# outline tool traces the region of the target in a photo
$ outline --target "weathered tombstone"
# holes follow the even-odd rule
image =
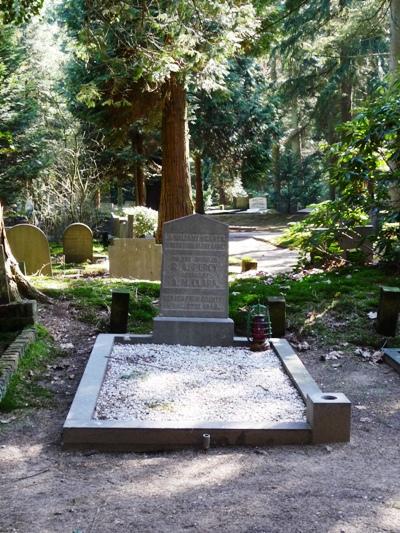
[[[237,196],[239,197],[234,197],[233,201],[234,203],[234,207],[237,209],[245,209],[243,210],[249,209],[249,198],[246,196]]]
[[[376,328],[377,332],[386,336],[395,336],[400,308],[400,288],[394,287],[381,287],[379,304],[378,308]]]
[[[160,306],[160,316],[154,319],[154,341],[160,343],[205,346],[230,346],[233,342],[233,321],[228,318],[228,226],[202,215],[195,214],[168,222],[164,225],[163,242],[163,255]]]
[[[86,225],[82,223],[73,223],[65,229],[63,237],[63,244],[65,259],[65,263],[82,263],[86,261],[93,261],[93,237],[92,230]]]
[[[10,302],[10,298],[8,282],[5,266],[5,260],[4,249],[3,245],[0,245],[0,304],[7,304]]]
[[[114,239],[108,248],[110,276],[116,278],[121,278],[144,279],[154,281],[159,281],[161,277],[162,246],[155,243],[155,239],[145,239],[132,238],[128,239]]]
[[[254,211],[266,211],[267,209],[267,201],[266,197],[256,197],[254,198],[250,198],[249,201],[249,210]]]
[[[42,230],[30,224],[19,224],[6,230],[8,240],[13,254],[18,262],[25,262],[27,275],[37,274],[52,276],[51,260],[48,241]]]

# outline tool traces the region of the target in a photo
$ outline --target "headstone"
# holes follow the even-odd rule
[[[233,203],[234,201],[234,207],[237,209],[245,209],[243,210],[249,209],[249,198],[246,196],[240,196],[238,197],[234,197]]]
[[[6,273],[5,264],[5,260],[4,249],[3,245],[0,245],[0,304],[7,304],[10,302],[10,298],[8,281]]]
[[[204,346],[228,346],[233,344],[233,322],[228,316],[228,225],[222,223],[202,215],[195,214],[168,222],[164,224],[163,243],[163,257],[160,302],[160,316],[154,319],[154,340],[159,343]]]
[[[65,263],[82,263],[86,261],[93,261],[93,237],[92,230],[86,225],[82,223],[73,223],[65,229],[63,237],[63,244],[65,259]]]
[[[157,244],[154,239],[146,239],[133,238],[129,239],[114,239],[108,248],[110,276],[114,278],[121,278],[142,279],[154,281],[159,281],[161,277],[162,246]]]
[[[51,276],[52,274],[51,261],[49,247],[47,239],[43,231],[37,227],[30,224],[19,224],[6,230],[7,236],[13,255],[18,262],[25,262],[27,275],[37,274]]]
[[[250,198],[249,201],[249,210],[254,211],[266,211],[267,209],[267,201],[266,197],[256,197],[254,198]]]

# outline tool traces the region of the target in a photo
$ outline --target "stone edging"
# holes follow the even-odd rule
[[[3,353],[0,357],[0,401],[3,399],[6,393],[8,385],[12,376],[17,369],[20,360],[24,355],[28,347],[36,338],[36,332],[35,328],[30,327],[24,329]]]
[[[260,446],[290,444],[318,444],[330,442],[347,442],[350,437],[351,402],[341,393],[323,393],[296,354],[285,339],[271,339],[272,347],[284,366],[288,375],[304,400],[306,409],[306,421],[265,424],[252,424],[245,422],[216,422],[206,421],[194,424],[189,421],[177,423],[173,422],[148,422],[136,420],[98,420],[93,418],[98,395],[102,385],[108,362],[115,342],[133,344],[154,342],[152,335],[127,335],[100,334],[97,338],[82,378],[63,428],[62,444],[64,449],[93,449],[116,452],[123,451],[145,452],[175,450],[187,448],[201,448],[204,444],[204,435],[210,436],[212,446]],[[235,336],[233,346],[248,346],[248,339]]]

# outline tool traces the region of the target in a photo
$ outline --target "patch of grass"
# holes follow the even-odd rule
[[[47,331],[43,326],[37,325],[37,340],[29,346],[25,354],[20,362],[17,370],[11,379],[5,396],[0,403],[0,411],[11,411],[15,409],[30,407],[42,407],[51,404],[52,392],[41,385],[42,375],[46,369],[46,364],[57,356],[50,336]]]
[[[159,313],[155,303],[159,299],[160,287],[160,282],[141,282],[124,279],[100,278],[81,278],[77,279],[65,278],[33,278],[34,285],[53,298],[70,299],[80,311],[80,319],[95,325],[101,330],[106,329],[111,303],[113,289],[121,289],[130,291],[130,302],[128,328],[130,332],[139,333],[148,333],[152,328],[152,319]]]
[[[318,271],[304,275],[288,274],[271,277],[257,277],[241,279],[232,282],[230,288],[230,317],[235,321],[236,334],[246,335],[246,316],[248,306],[258,303],[265,304],[268,296],[285,295],[287,305],[288,329],[304,337],[313,337],[325,345],[337,345],[345,342],[381,348],[386,339],[375,333],[372,320],[368,319],[368,312],[377,310],[380,285],[400,286],[400,279],[380,269],[373,267],[341,268],[331,272]],[[161,285],[157,282],[141,282],[97,277],[73,279],[65,277],[55,278],[32,278],[36,286],[54,298],[69,298],[81,312],[81,318],[96,325],[100,329],[108,328],[108,315],[111,304],[111,289],[124,289],[129,291],[131,295],[128,327],[130,332],[147,333],[152,330],[152,318],[158,314],[157,302]],[[387,340],[387,346],[400,346],[400,336]]]
[[[324,272],[307,275],[297,280],[292,274],[280,275],[273,278],[248,278],[231,283],[230,316],[234,319],[237,334],[246,334],[246,308],[257,303],[265,304],[268,296],[284,295],[287,303],[287,316],[289,329],[303,336],[313,337],[328,345],[348,343],[379,348],[383,346],[386,339],[375,332],[372,320],[368,318],[368,311],[376,311],[379,297],[379,289],[381,285],[400,286],[400,278],[373,267],[362,267],[355,269],[343,269],[332,272]],[[387,339],[387,346],[400,346],[400,335],[394,338]]]

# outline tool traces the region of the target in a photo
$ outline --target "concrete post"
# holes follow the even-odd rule
[[[110,333],[127,333],[129,306],[129,300],[130,296],[129,291],[120,289],[112,290],[112,303],[111,307],[110,328]]]
[[[394,287],[381,287],[377,318],[376,329],[378,333],[387,336],[395,336],[399,312],[400,310],[400,288]]]
[[[341,393],[313,393],[307,396],[306,406],[307,408],[307,420],[312,428],[312,442],[315,444],[339,442],[347,442],[350,440],[351,418],[351,403],[345,395]]]
[[[267,297],[267,303],[269,310],[271,324],[272,330],[272,336],[276,338],[282,337],[285,335],[286,325],[286,302],[284,297],[279,296],[275,297]]]

